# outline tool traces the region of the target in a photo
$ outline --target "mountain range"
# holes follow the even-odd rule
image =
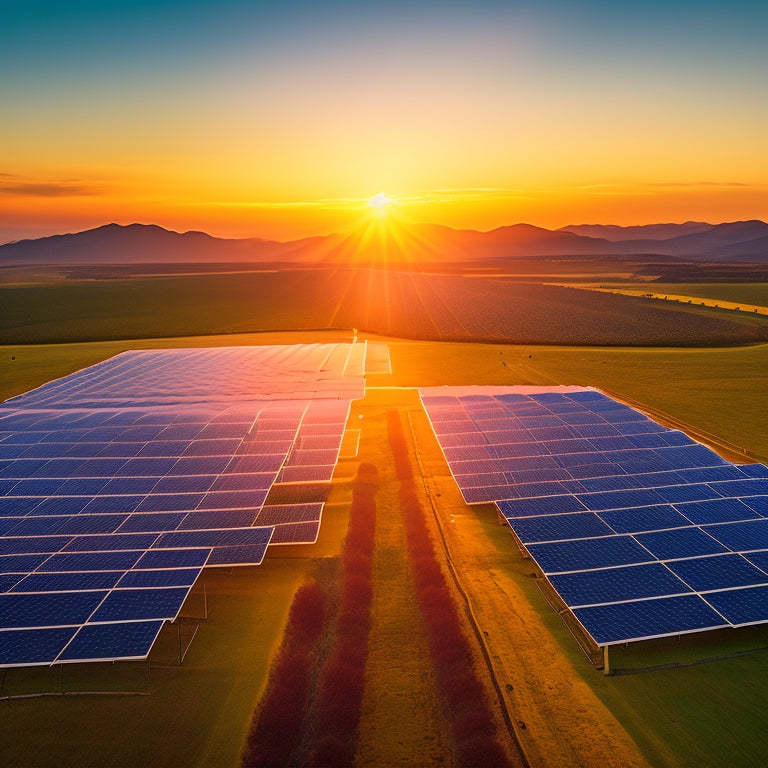
[[[473,262],[511,258],[617,256],[658,257],[712,263],[768,263],[768,224],[760,220],[714,224],[699,222],[622,227],[611,225],[571,225],[554,231],[521,223],[488,231],[460,230],[434,224],[401,224],[395,220],[388,224],[381,222],[365,225],[350,233],[325,235],[284,242],[261,239],[225,239],[194,231],[179,233],[154,225],[137,224],[125,225],[110,224],[86,231],[15,242],[0,246],[0,266],[47,265],[233,262],[325,264],[392,262]]]

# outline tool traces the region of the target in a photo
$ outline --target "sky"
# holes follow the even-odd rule
[[[482,230],[520,222],[551,228],[581,223],[637,224],[694,220],[716,222],[768,217],[768,2],[545,0],[537,2],[438,2],[163,0],[130,3],[120,0],[0,1],[0,242],[87,229],[107,223],[155,223],[177,231],[202,230],[221,237],[260,237],[283,240],[350,229],[365,214],[369,198],[383,192],[402,218]]]

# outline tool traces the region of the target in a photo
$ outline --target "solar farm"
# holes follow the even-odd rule
[[[72,707],[54,699],[63,692],[114,697],[114,713],[130,713],[131,727],[147,729],[147,739],[126,760],[147,761],[158,749],[204,765],[208,729],[191,718],[166,749],[163,728],[147,724],[176,708],[176,685],[186,685],[192,698],[213,683],[218,698],[209,706],[234,729],[216,732],[217,743],[236,763],[262,674],[266,676],[297,579],[326,574],[325,590],[335,582],[359,466],[378,466],[380,483],[376,552],[388,570],[377,572],[376,589],[399,623],[414,590],[407,577],[409,554],[397,538],[403,523],[385,417],[397,412],[407,432],[409,459],[434,515],[431,533],[435,543],[448,536],[442,556],[471,595],[490,671],[503,691],[494,707],[529,726],[516,734],[531,755],[553,747],[542,727],[551,719],[562,733],[564,714],[537,710],[542,684],[553,703],[572,699],[571,665],[644,713],[622,682],[682,696],[694,668],[706,680],[733,672],[732,659],[759,670],[768,619],[768,467],[730,462],[685,432],[667,426],[595,388],[569,386],[418,386],[392,375],[388,343],[322,343],[126,351],[0,404],[0,662],[7,705],[24,709],[14,735],[38,713],[65,718]],[[421,640],[411,624],[407,651],[383,623],[371,645],[365,693],[390,708],[401,685],[435,687],[421,665],[404,677]],[[577,706],[562,755],[605,753],[609,731],[591,731],[585,745]],[[692,664],[670,683],[655,674],[623,676],[622,672]],[[78,741],[61,727],[45,742],[50,753]],[[361,730],[361,754],[384,743],[380,732]],[[204,619],[192,613],[206,585],[212,610]],[[615,675],[596,675],[571,635],[575,635],[593,665]],[[761,694],[744,694],[744,707],[759,707]],[[389,579],[396,553],[406,573]],[[397,738],[422,740],[393,722]],[[403,670],[391,670],[392,653],[398,653]],[[98,718],[106,698],[86,710]],[[32,755],[36,747],[26,743],[16,753]],[[182,664],[181,635],[191,651]],[[254,638],[264,635],[264,645],[253,651]],[[243,703],[232,706],[235,685]],[[428,721],[413,716],[416,731]],[[746,740],[745,755],[759,749]]]
[[[734,465],[680,431],[667,428],[596,390],[581,388],[438,387],[421,390],[421,398],[452,474],[468,504],[493,502],[524,550],[530,556],[596,646],[602,647],[634,641],[768,622],[768,467],[762,464]]]
[[[0,667],[44,665],[72,662],[146,658],[164,623],[174,621],[203,568],[260,564],[269,546],[316,541],[324,504],[266,504],[273,485],[330,482],[343,438],[351,401],[364,395],[365,344],[309,345],[127,352],[10,400],[0,406],[0,617]]]

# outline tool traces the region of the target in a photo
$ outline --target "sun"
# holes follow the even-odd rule
[[[382,192],[380,192],[368,199],[368,206],[370,207],[380,216],[386,215],[387,207],[394,201]]]

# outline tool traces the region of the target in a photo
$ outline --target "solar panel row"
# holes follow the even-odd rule
[[[66,661],[146,657],[163,623],[174,619],[204,566],[258,565],[270,544],[315,542],[319,529],[323,504],[263,505],[274,482],[330,481],[352,399],[362,396],[366,345],[333,344],[278,347],[127,352],[4,403],[0,411],[0,666],[52,663]]]
[[[599,645],[713,628],[768,622],[768,469],[763,465],[735,466],[678,430],[667,429],[638,412],[592,389],[529,392],[464,388],[443,395],[440,389],[422,390],[421,397],[452,472],[468,503],[494,501],[524,546],[580,622]]]

